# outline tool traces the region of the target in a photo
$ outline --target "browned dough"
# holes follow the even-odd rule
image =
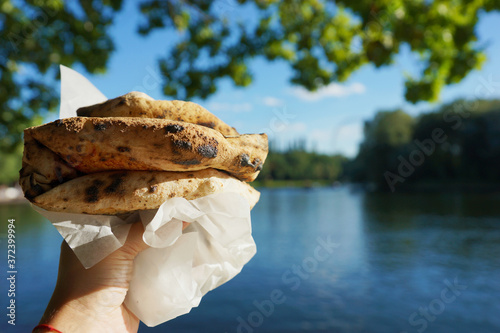
[[[92,173],[110,170],[132,170],[185,171],[212,168],[223,170],[243,181],[254,181],[261,169],[268,152],[267,134],[252,134],[226,138],[218,132],[209,128],[183,122],[143,118],[102,118],[74,117],[55,121],[47,124],[27,129],[25,133],[59,156],[72,167],[83,173]]]
[[[180,197],[190,200],[221,192],[231,192],[239,194],[247,200],[250,207],[254,206],[259,198],[260,193],[246,183],[240,181],[222,172],[212,169],[190,172],[138,171],[116,171],[91,174],[76,178],[58,186],[34,199],[34,204],[47,210],[53,211],[73,213],[116,215],[137,210],[156,209],[169,198]]]
[[[77,110],[77,116],[94,117],[134,117],[164,119],[178,121],[182,121],[215,129],[225,136],[233,136],[238,135],[238,132],[201,106],[195,103],[191,102],[175,100],[171,101],[159,100],[155,100],[146,94],[139,92],[132,92],[127,94],[107,101],[103,103],[81,108]]]

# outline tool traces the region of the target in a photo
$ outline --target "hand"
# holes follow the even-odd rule
[[[48,324],[65,333],[82,332],[137,332],[140,320],[123,304],[128,290],[133,268],[133,261],[137,254],[149,247],[142,241],[143,228],[141,222],[136,222],[131,228],[125,244],[100,262],[89,269],[85,269],[64,240],[62,245],[57,283],[53,295],[41,320],[40,324]]]

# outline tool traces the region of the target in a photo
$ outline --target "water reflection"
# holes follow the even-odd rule
[[[450,194],[367,194],[363,196],[363,218],[364,232],[367,236],[368,262],[372,270],[369,275],[370,281],[379,288],[373,288],[373,294],[391,300],[392,305],[382,311],[393,314],[395,307],[406,308],[398,322],[409,331],[422,328],[423,324],[410,325],[409,316],[422,307],[439,297],[446,281],[452,281],[456,279],[467,288],[453,306],[441,314],[440,321],[428,329],[437,332],[441,329],[464,332],[478,330],[477,324],[481,327],[481,331],[495,331],[499,328],[498,321],[492,314],[491,308],[499,308],[500,285],[498,278],[500,274],[499,258],[500,254],[500,209],[497,196],[455,193]],[[382,305],[388,302],[378,302]],[[416,318],[422,318],[419,313]]]

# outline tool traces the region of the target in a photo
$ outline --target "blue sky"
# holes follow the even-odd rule
[[[265,132],[282,146],[298,138],[306,139],[309,147],[323,153],[340,153],[354,157],[362,137],[363,121],[369,119],[379,110],[402,108],[414,115],[434,108],[437,104],[421,103],[414,105],[404,101],[404,74],[414,72],[417,68],[417,57],[404,48],[400,55],[396,57],[394,65],[380,69],[366,66],[354,73],[348,81],[341,84],[333,84],[315,93],[310,93],[288,83],[292,73],[284,62],[268,62],[258,58],[251,62],[250,67],[254,75],[254,81],[249,87],[241,88],[235,87],[227,80],[222,80],[215,95],[206,100],[194,100],[242,133],[256,133]],[[110,99],[134,90],[144,92],[157,99],[166,99],[161,93],[161,81],[156,59],[165,54],[176,38],[176,32],[166,30],[155,32],[145,38],[135,33],[139,18],[134,1],[127,1],[111,30],[117,47],[110,60],[108,73],[101,75],[90,75],[78,67],[73,68],[82,73]],[[461,83],[447,87],[442,92],[440,101],[445,102],[464,97],[500,98],[500,13],[489,13],[481,16],[477,28],[480,43],[485,43],[488,59],[482,70],[473,72]]]

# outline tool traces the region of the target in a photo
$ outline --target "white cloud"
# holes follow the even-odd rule
[[[210,111],[217,112],[233,112],[237,113],[242,112],[250,112],[253,108],[251,103],[226,103],[212,102],[207,105],[207,109]]]
[[[262,103],[267,106],[272,107],[280,107],[284,105],[285,103],[281,99],[270,96],[268,96],[263,98]]]
[[[349,85],[341,85],[337,83],[332,83],[313,92],[309,91],[302,87],[298,87],[292,88],[292,94],[299,98],[303,100],[310,101],[315,101],[326,98],[337,97],[343,97],[348,96],[354,94],[363,94],[366,90],[365,86],[358,82],[356,82]]]

